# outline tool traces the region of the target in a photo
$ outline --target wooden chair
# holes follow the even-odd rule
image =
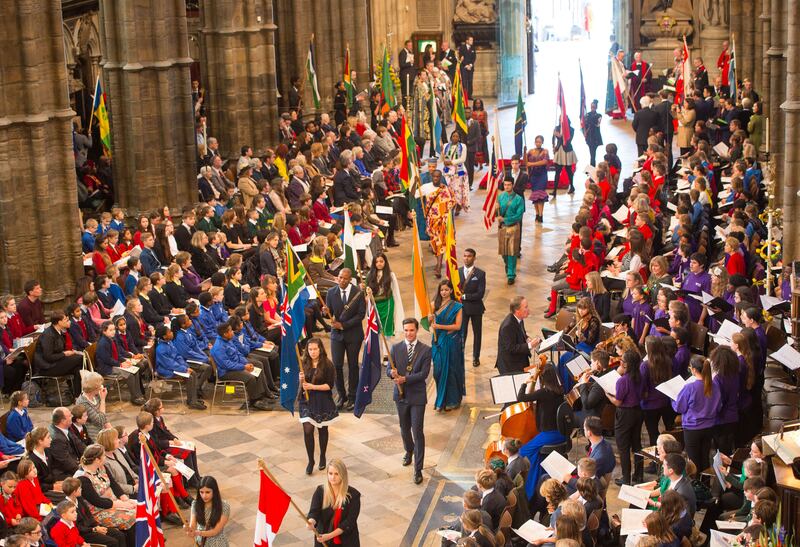
[[[250,415],[249,402],[246,389],[246,385],[244,381],[236,380],[225,380],[221,379],[218,373],[216,364],[213,357],[209,356],[209,363],[212,368],[212,373],[215,379],[210,410],[210,414],[213,414],[217,391],[219,388],[223,388],[223,393],[220,405],[221,404],[225,403],[225,395],[229,386],[233,388],[235,394],[236,388],[241,388],[244,394],[244,402],[246,415]]]
[[[503,512],[499,521],[498,530],[495,535],[496,545],[501,546],[506,545],[506,539],[511,537],[512,514],[507,507]]]
[[[64,406],[64,402],[61,387],[61,380],[67,381],[74,394],[75,389],[71,375],[60,376],[56,376],[41,374],[34,374],[34,359],[38,342],[38,336],[29,346],[25,348],[24,352],[29,363],[28,377],[27,380],[33,382],[38,381],[43,384],[49,381],[54,383],[57,390],[59,401],[59,406]],[[47,402],[43,392],[43,399]]]
[[[705,327],[690,321],[688,324],[688,328],[690,340],[690,349],[701,354],[705,354],[707,345],[707,337],[708,329]]]
[[[778,351],[786,342],[787,336],[785,332],[771,324],[766,326],[765,332],[767,340],[767,347],[770,352]]]
[[[149,395],[148,399],[152,398],[156,382],[160,382],[166,385],[174,385],[178,386],[179,398],[176,403],[183,405],[185,408],[186,402],[185,388],[186,379],[179,376],[175,376],[168,378],[159,375],[156,369],[155,344],[147,351],[147,358],[146,360],[149,364],[152,376],[152,380],[149,385]],[[162,401],[164,400],[162,396]]]
[[[108,387],[114,387],[118,394],[118,399],[120,403],[124,402],[122,398],[120,382],[123,378],[118,374],[112,374],[107,376],[103,376],[104,384]],[[96,360],[97,342],[94,342],[87,347],[84,351],[89,365],[89,370],[95,371],[94,366]]]
[[[598,532],[600,524],[601,517],[603,509],[601,508],[592,512],[587,519],[587,528],[590,534],[595,545],[597,545],[598,537]]]

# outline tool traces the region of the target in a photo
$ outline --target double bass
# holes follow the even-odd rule
[[[485,451],[485,459],[487,463],[494,458],[500,458],[506,461],[506,457],[502,452],[503,439],[516,438],[524,445],[535,437],[538,433],[535,415],[535,402],[517,402],[505,408],[500,414],[500,439],[490,442]],[[547,356],[543,354],[539,356],[539,362],[536,366],[538,377],[547,361]]]

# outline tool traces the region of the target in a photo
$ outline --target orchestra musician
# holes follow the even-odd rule
[[[531,440],[521,447],[519,452],[520,456],[527,457],[531,465],[525,484],[525,488],[528,499],[532,499],[541,474],[540,457],[539,450],[544,446],[562,443],[567,440],[557,429],[557,412],[559,407],[565,400],[563,391],[558,381],[558,375],[555,367],[551,362],[527,367],[525,371],[535,370],[532,375],[520,389],[517,398],[518,402],[535,402],[536,427],[539,433]],[[540,387],[529,393],[529,388],[536,385],[538,379]]]
[[[579,352],[589,355],[594,350],[600,339],[601,321],[599,316],[590,297],[582,297],[576,305],[576,314],[566,331],[568,335],[572,336],[575,343],[575,349]],[[568,393],[572,388],[575,382],[573,375],[567,367],[567,363],[576,358],[576,352],[568,351],[559,356],[558,369],[564,393]]]

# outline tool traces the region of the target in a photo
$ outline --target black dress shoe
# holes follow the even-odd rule
[[[137,406],[141,406],[145,404],[146,400],[142,397],[138,397],[130,401],[132,404]]]
[[[309,461],[311,462],[308,462],[305,472],[306,472],[306,475],[311,475],[313,471],[314,465],[314,461]]]
[[[618,478],[614,480],[614,482],[617,486],[627,485],[631,484],[629,480],[625,480],[621,477]]]
[[[401,245],[394,240],[390,240],[392,241],[389,241],[385,244],[389,247],[399,247],[397,246]]]
[[[182,520],[178,517],[177,513],[171,513],[161,518],[163,519],[162,520],[173,525],[179,526],[183,526],[183,524]]]
[[[413,479],[413,482],[418,485],[422,483],[423,479],[421,471],[415,471]]]
[[[262,399],[260,399],[254,403],[250,405],[251,407],[252,408],[263,411],[272,410],[272,408],[270,404],[266,401]]]
[[[414,455],[410,452],[406,452],[402,460],[402,464],[403,466],[407,466],[411,464],[412,460],[412,455]]]
[[[475,359],[473,362],[473,367],[478,367],[480,366],[480,362],[479,359]]]
[[[575,193],[575,188],[572,186],[570,186],[567,193],[570,194],[570,195]]]
[[[323,456],[320,457],[320,462],[318,466],[318,469],[321,470],[325,470],[327,466],[326,460],[327,459]]]
[[[203,402],[198,400],[199,401],[189,402],[187,406],[192,409],[201,410],[205,410],[208,408],[207,407]]]

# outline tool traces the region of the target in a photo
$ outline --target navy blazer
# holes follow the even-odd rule
[[[502,322],[499,330],[498,339],[498,348],[496,366],[501,374],[516,373],[520,373],[524,367],[528,367],[531,354],[530,349],[528,346],[525,335],[516,317],[510,312]]]
[[[459,270],[459,274],[460,278],[459,283],[462,293],[462,300],[463,310],[465,315],[481,315],[485,310],[483,299],[485,294],[486,284],[486,275],[484,271],[474,266],[468,280],[461,278],[464,274],[463,265]]]
[[[362,322],[366,312],[366,302],[361,290],[351,285],[349,289],[348,300],[349,307],[345,310],[346,303],[342,302],[340,287],[335,287],[328,290],[326,296],[326,305],[334,319],[342,323],[343,330],[333,328],[330,334],[331,341],[360,342],[364,337]]]
[[[114,359],[112,346],[116,344],[115,340],[108,337],[102,334],[97,343],[94,366],[96,371],[103,376],[107,376],[113,374],[113,367],[119,367],[122,359],[127,356],[127,352],[118,349],[117,359]]]
[[[144,248],[139,257],[144,275],[148,276],[153,273],[158,271],[162,268],[162,264],[155,255],[152,249]]]
[[[407,346],[405,340],[394,344],[391,348],[391,355],[397,369],[398,374],[406,377],[406,381],[403,385],[403,396],[402,401],[410,405],[427,405],[426,381],[431,369],[431,348],[417,339],[415,346],[411,373],[407,371],[408,359]],[[393,391],[393,401],[401,401],[397,384],[395,384]],[[392,376],[391,364],[387,364],[386,374],[390,379]]]
[[[616,464],[616,461],[611,443],[604,438],[589,452],[589,457],[593,459],[597,463],[596,472],[596,476],[601,477],[612,472]]]
[[[72,341],[73,349],[81,351],[85,349],[93,342],[97,339],[98,333],[94,322],[86,312],[82,312],[82,316],[81,319],[86,330],[86,336],[84,337],[83,332],[78,323],[74,318],[70,318],[70,324],[68,331]]]
[[[126,333],[124,336],[118,331],[115,337],[115,341],[119,350],[123,352],[134,354],[139,354],[143,353],[143,348],[136,343],[135,337],[129,335],[126,329]]]

